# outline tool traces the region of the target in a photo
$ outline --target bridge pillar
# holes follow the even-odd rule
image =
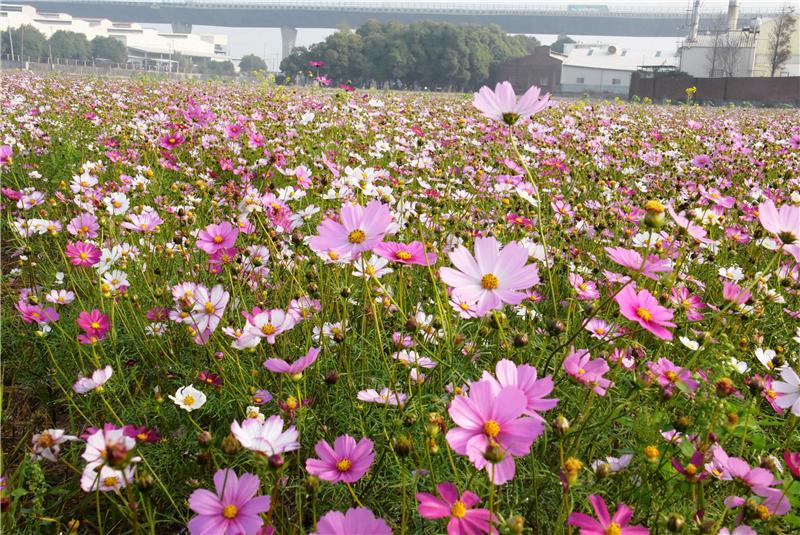
[[[286,58],[292,51],[295,47],[298,30],[292,27],[281,27],[280,30],[281,30],[282,48],[281,59]]]
[[[188,23],[177,22],[173,22],[171,25],[172,29],[172,33],[179,34],[190,34],[192,31],[192,24]]]

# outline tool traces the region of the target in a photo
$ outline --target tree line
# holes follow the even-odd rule
[[[18,28],[10,29],[0,33],[0,45],[3,54],[7,54],[29,58],[52,58],[78,60],[102,59],[118,63],[125,63],[128,57],[126,46],[120,41],[111,37],[98,36],[89,41],[84,34],[62,30],[57,31],[48,39],[44,34],[34,27],[29,25],[25,25]]]
[[[540,43],[534,38],[522,35],[508,35],[496,25],[457,25],[448,23],[420,22],[408,25],[395,22],[384,23],[369,21],[354,31],[342,29],[309,48],[297,47],[281,62],[280,69],[286,76],[293,76],[310,71],[309,62],[324,62],[323,66],[315,68],[314,75],[322,76],[334,83],[345,83],[357,86],[367,86],[374,82],[379,86],[388,85],[392,87],[423,87],[460,91],[478,88],[492,79],[497,64],[512,58],[530,54]]]

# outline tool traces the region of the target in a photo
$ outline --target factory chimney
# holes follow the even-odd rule
[[[728,31],[733,32],[737,30],[738,23],[739,5],[740,4],[739,0],[730,0],[728,8]]]
[[[691,21],[690,32],[688,38],[688,42],[696,42],[697,40],[699,28],[700,8],[701,0],[694,0],[694,2],[691,17]]]

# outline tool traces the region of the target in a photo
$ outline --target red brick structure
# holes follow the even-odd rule
[[[763,104],[768,105],[784,104],[800,106],[800,77],[781,77],[769,78],[761,77],[695,78],[684,73],[655,75],[651,77],[637,71],[632,77],[630,86],[629,97],[649,98],[655,102],[662,102],[668,99],[675,101],[686,101],[686,88],[697,87],[693,100],[699,103],[725,103],[729,102],[740,103],[747,102],[757,105]]]
[[[560,85],[562,61],[556,57],[551,56],[549,46],[538,46],[532,55],[512,59],[498,65],[496,80],[508,80],[512,85],[517,93],[523,92],[533,85],[541,87],[543,92],[556,93],[560,91]]]

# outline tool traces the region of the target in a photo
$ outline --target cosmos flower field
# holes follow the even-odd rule
[[[800,112],[794,109],[712,108],[551,99],[534,89],[517,98],[507,84],[469,95],[371,92],[214,83],[112,80],[6,74],[2,76],[0,159],[2,178],[2,524],[7,533],[376,534],[501,534],[796,533],[800,530]]]

